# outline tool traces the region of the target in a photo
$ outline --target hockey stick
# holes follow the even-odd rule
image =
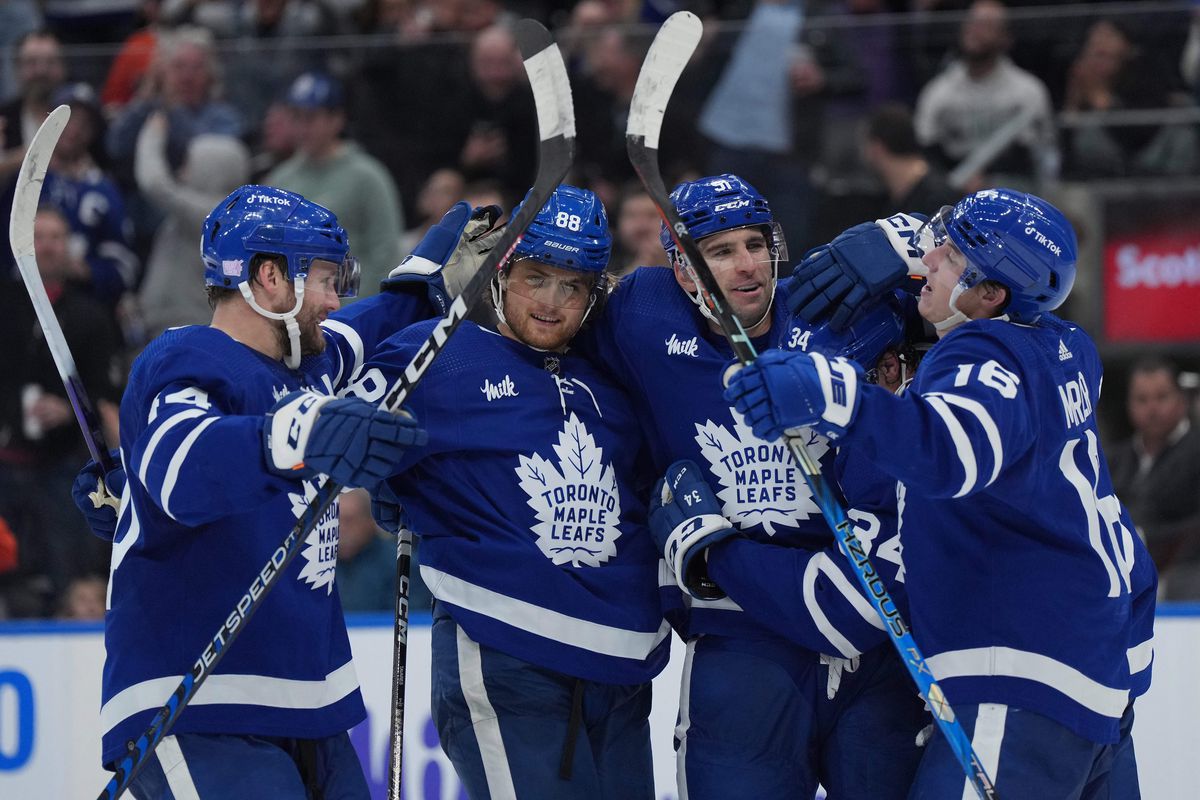
[[[46,292],[37,263],[34,242],[34,226],[41,192],[50,159],[57,142],[70,116],[70,107],[61,104],[49,114],[32,138],[19,171],[10,219],[9,231],[11,247],[49,349],[66,391],[68,400],[79,424],[90,456],[102,469],[97,491],[91,496],[96,508],[107,504],[116,509],[120,501],[108,492],[102,477],[115,468],[102,432],[101,421],[85,389],[61,327]]]
[[[574,117],[565,67],[549,33],[538,23],[522,19],[516,31],[537,106],[540,142],[538,170],[529,202],[513,220],[405,370],[383,405],[395,414],[468,313],[470,305],[481,297],[493,273],[499,268],[570,167],[574,152]],[[342,487],[326,479],[270,560],[264,565],[192,667],[117,768],[114,775],[99,796],[100,800],[117,800],[144,765],[178,717],[242,631],[321,518],[325,516]],[[399,693],[402,700],[407,630],[407,598],[403,598],[404,624],[397,623],[398,643],[403,636],[405,647],[398,655],[400,667],[393,672],[401,681]],[[399,787],[401,736],[396,736],[392,748],[395,787]],[[408,568],[404,554],[398,553],[398,567]],[[404,720],[402,708],[397,719]]]
[[[396,382],[384,402],[393,411],[400,409],[431,362],[444,346],[446,340],[459,326],[472,306],[482,298],[494,274],[507,259],[525,231],[566,175],[574,158],[575,123],[571,90],[565,65],[558,47],[547,30],[539,23],[526,19],[517,24],[515,34],[534,93],[540,139],[537,170],[532,188],[519,213],[510,221],[484,261],[454,300],[445,316]],[[399,800],[401,792],[402,748],[407,640],[408,585],[411,556],[411,534],[402,528],[399,534],[397,554],[398,592],[396,612],[391,732],[392,740],[389,776],[389,800]]]
[[[672,91],[701,37],[701,21],[689,12],[676,12],[663,25],[650,48],[638,78],[632,100],[626,136],[628,154],[634,168],[670,230],[672,238],[685,255],[688,273],[699,289],[704,302],[719,323],[741,365],[750,365],[758,355],[738,319],[732,314],[712,272],[672,202],[661,175],[658,162],[658,144],[663,117]],[[803,473],[817,503],[851,563],[859,581],[874,606],[899,653],[973,787],[983,800],[996,800],[997,796],[992,782],[928,666],[913,637],[869,559],[840,500],[799,437],[785,436],[786,444]]]

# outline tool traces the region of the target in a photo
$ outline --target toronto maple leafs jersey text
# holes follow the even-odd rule
[[[334,394],[358,373],[376,343],[399,326],[432,313],[423,299],[386,293],[355,304],[324,323],[327,345],[324,354],[305,358],[296,372],[205,325],[171,329],[153,341],[136,361],[120,408],[121,451],[128,482],[121,503],[111,565],[102,696],[103,761],[108,764],[124,754],[126,742],[139,736],[224,623],[241,624],[234,605],[270,561],[316,490],[312,481],[289,480],[268,471],[262,448],[264,415],[283,395],[303,387]],[[172,731],[316,738],[347,730],[365,716],[334,581],[338,535],[336,502],[315,528],[240,637],[179,718]]]
[[[787,635],[807,647],[835,656],[852,654],[884,641],[875,613],[858,589],[852,570],[839,552],[801,471],[783,442],[759,440],[721,395],[722,375],[735,358],[724,336],[714,332],[676,282],[672,270],[644,266],[622,280],[609,299],[604,315],[584,342],[588,355],[601,363],[629,388],[648,443],[654,468],[660,476],[676,460],[688,458],[708,469],[708,479],[727,516],[752,541],[799,549],[792,570],[779,579],[795,582],[809,570],[809,585],[830,589],[809,594],[814,606],[803,606],[791,621],[777,617],[778,603],[757,604],[770,593],[768,575],[746,571],[744,583],[728,569],[730,597],[708,602],[687,598],[687,632],[758,636]],[[787,313],[786,295],[790,281],[782,280],[777,290],[769,333],[755,340],[755,348],[808,349],[812,327]],[[835,452],[824,437],[810,431],[806,446],[831,475]],[[732,597],[739,594],[754,599],[757,613],[747,615]],[[739,565],[747,568],[760,557],[750,548],[741,551],[748,561]],[[829,625],[817,625],[807,617],[810,613],[829,621]],[[832,600],[823,611],[817,604]]]
[[[658,594],[658,554],[645,526],[645,499],[652,475],[638,473],[640,438],[627,395],[581,357],[538,351],[467,322],[454,335],[411,396],[410,407],[430,435],[428,446],[406,452],[402,474],[390,481],[411,517],[413,530],[421,537],[421,575],[435,597],[473,640],[518,658],[580,678],[624,685],[647,681],[661,670],[669,654],[669,627],[663,620]],[[355,391],[369,400],[410,362],[433,328],[422,322],[390,339],[371,361]]]
[[[1115,496],[1099,440],[1094,411],[1100,392],[1101,366],[1093,343],[1081,329],[1047,314],[1033,327],[995,320],[969,322],[947,336],[924,359],[911,390],[899,398],[878,387],[864,386],[859,415],[845,442],[898,479],[900,529],[913,632],[926,653],[928,665],[953,703],[996,702],[1036,711],[1097,742],[1116,742],[1119,721],[1131,699],[1146,689],[1152,655],[1153,568],[1124,508]]]

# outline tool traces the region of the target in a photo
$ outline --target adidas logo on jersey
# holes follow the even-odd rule
[[[520,394],[510,376],[506,374],[502,380],[495,384],[492,383],[485,378],[485,380],[481,390],[488,402],[505,397],[516,397]]]
[[[687,340],[680,340],[674,332],[669,339],[665,340],[667,355],[680,355],[694,357],[698,357],[698,346],[697,337],[694,336]]]
[[[1062,362],[1070,359],[1074,356],[1066,347],[1064,342],[1060,339],[1058,356],[1061,363]]]

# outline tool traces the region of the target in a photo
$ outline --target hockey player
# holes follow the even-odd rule
[[[626,277],[611,296],[604,320],[587,339],[588,353],[621,377],[631,391],[657,476],[681,458],[696,463],[721,502],[712,529],[733,529],[762,547],[735,547],[739,556],[728,576],[738,582],[754,562],[804,576],[810,591],[797,607],[785,607],[749,580],[715,587],[677,562],[687,611],[683,625],[688,642],[677,732],[679,794],[693,798],[789,798],[815,795],[818,780],[839,798],[902,798],[922,753],[916,738],[928,720],[870,605],[858,590],[851,567],[839,553],[799,470],[782,444],[757,438],[720,394],[718,381],[734,355],[705,308],[675,246],[664,230],[663,241],[675,269],[643,268]],[[738,176],[726,174],[681,184],[671,197],[700,247],[732,309],[760,351],[772,348],[844,352],[870,365],[901,333],[895,312],[884,307],[841,334],[791,318],[784,303],[795,283],[776,277],[786,253],[766,200]],[[896,557],[886,546],[890,500],[857,509],[863,540],[874,539],[881,556]],[[808,446],[831,469],[835,452],[826,438],[813,434]]]
[[[374,486],[395,467],[404,449],[425,439],[411,417],[391,415],[360,399],[335,397],[386,333],[432,313],[425,298],[390,292],[355,305],[336,320],[327,318],[356,287],[358,270],[335,215],[295,194],[265,186],[242,186],[219,204],[202,226],[204,276],[214,310],[211,325],[170,329],[151,343],[135,363],[121,406],[121,454],[128,480],[121,497],[110,575],[101,715],[104,764],[118,762],[229,615],[232,604],[275,550],[313,496],[321,474],[345,486]],[[238,641],[175,724],[131,786],[136,797],[304,798],[318,795],[365,799],[369,792],[346,731],[365,717],[334,582],[337,542],[336,504],[320,522]]]
[[[604,208],[594,193],[562,184],[543,207],[492,285],[498,332],[465,321],[411,396],[412,409],[429,429],[429,445],[406,454],[399,477],[391,482],[421,539],[421,575],[435,598],[432,637],[432,709],[442,746],[472,798],[652,798],[654,793],[649,735],[650,681],[668,661],[670,628],[663,620],[658,593],[658,555],[645,526],[645,501],[652,475],[638,473],[640,443],[633,408],[619,386],[568,348],[583,324],[598,319],[605,305],[611,238]],[[432,328],[419,323],[390,339],[370,363],[359,385],[360,396],[373,401],[407,365]]]
[[[1132,700],[1148,686],[1155,579],[1153,566],[1113,490],[1093,413],[1100,392],[1101,366],[1094,344],[1081,329],[1050,314],[1067,297],[1075,277],[1076,237],[1062,213],[1041,198],[1008,189],[980,191],[939,212],[915,237],[929,275],[918,309],[941,337],[923,361],[911,389],[899,397],[866,382],[854,363],[817,354],[770,352],[733,377],[726,394],[758,435],[770,440],[797,426],[811,426],[870,460],[897,480],[904,561],[913,632],[1001,796],[1079,798],[1139,796],[1131,742]],[[961,768],[940,734],[924,755],[910,798],[968,797]],[[907,270],[896,258],[864,267],[877,277]],[[841,263],[850,284],[863,279],[852,259]]]

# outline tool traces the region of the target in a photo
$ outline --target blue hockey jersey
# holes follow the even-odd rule
[[[860,413],[842,445],[857,450],[897,479],[901,537],[913,632],[952,703],[995,702],[1037,711],[1095,742],[1116,742],[1120,719],[1130,701],[1148,685],[1152,650],[1150,641],[1155,577],[1148,556],[1112,486],[1099,440],[1094,410],[1100,391],[1101,365],[1094,345],[1082,329],[1046,314],[1035,327],[988,319],[965,324],[942,339],[924,359],[911,390],[899,398],[875,386],[863,386]]]
[[[421,539],[421,575],[431,592],[472,640],[529,662],[584,679],[619,684],[646,682],[662,669],[669,655],[669,626],[664,622],[658,595],[658,554],[645,525],[645,500],[652,475],[638,473],[640,443],[633,408],[624,393],[585,360],[573,355],[541,352],[466,321],[453,337],[411,396],[410,406],[429,434],[428,446],[406,452],[402,473],[391,482]],[[390,339],[371,361],[356,392],[370,400],[408,364],[432,330],[432,323],[420,323]]]
[[[102,693],[103,762],[110,763],[123,756],[128,741],[138,738],[233,610],[233,603],[251,586],[316,492],[315,481],[289,480],[268,471],[263,450],[264,414],[285,394],[303,387],[334,394],[359,374],[364,359],[387,334],[433,312],[423,298],[386,293],[353,305],[323,323],[328,348],[319,356],[306,357],[296,372],[210,327],[194,326],[172,329],[155,339],[135,362],[120,411],[122,461],[128,478],[121,502],[111,564]],[[334,580],[338,536],[336,503],[310,536],[240,637],[176,722],[173,731],[315,738],[347,730],[365,717]]]
[[[47,173],[43,190],[43,201],[59,209],[68,220],[72,233],[72,243],[90,269],[93,295],[110,306],[125,292],[134,289],[140,277],[140,262],[132,248],[132,225],[126,214],[125,205],[117,185],[98,168],[92,166],[78,179],[52,170]]]
[[[713,602],[683,597],[688,606],[686,634],[711,633],[746,636],[788,636],[804,646],[834,656],[850,657],[886,640],[880,620],[860,590],[850,565],[840,553],[801,473],[782,441],[768,442],[758,438],[721,396],[722,374],[735,358],[725,338],[714,331],[676,282],[672,269],[643,267],[623,279],[609,299],[602,318],[582,342],[589,356],[599,361],[628,387],[649,446],[654,470],[661,476],[672,462],[686,458],[708,468],[709,481],[728,518],[752,541],[794,549],[783,564],[775,548],[742,547],[734,538],[721,548],[729,560],[716,579],[730,596]],[[790,280],[779,281],[769,332],[753,341],[757,350],[773,347],[806,350],[812,345],[813,327],[786,312]],[[833,470],[835,451],[824,437],[810,432],[808,447],[827,473]],[[802,605],[784,604],[772,595],[771,585],[808,588]],[[882,530],[881,542],[890,538],[876,516],[863,516],[860,531],[868,541]],[[842,351],[854,344],[851,333],[822,342],[821,348]],[[891,501],[859,509],[859,514],[872,515]],[[748,598],[749,614],[732,598]]]

